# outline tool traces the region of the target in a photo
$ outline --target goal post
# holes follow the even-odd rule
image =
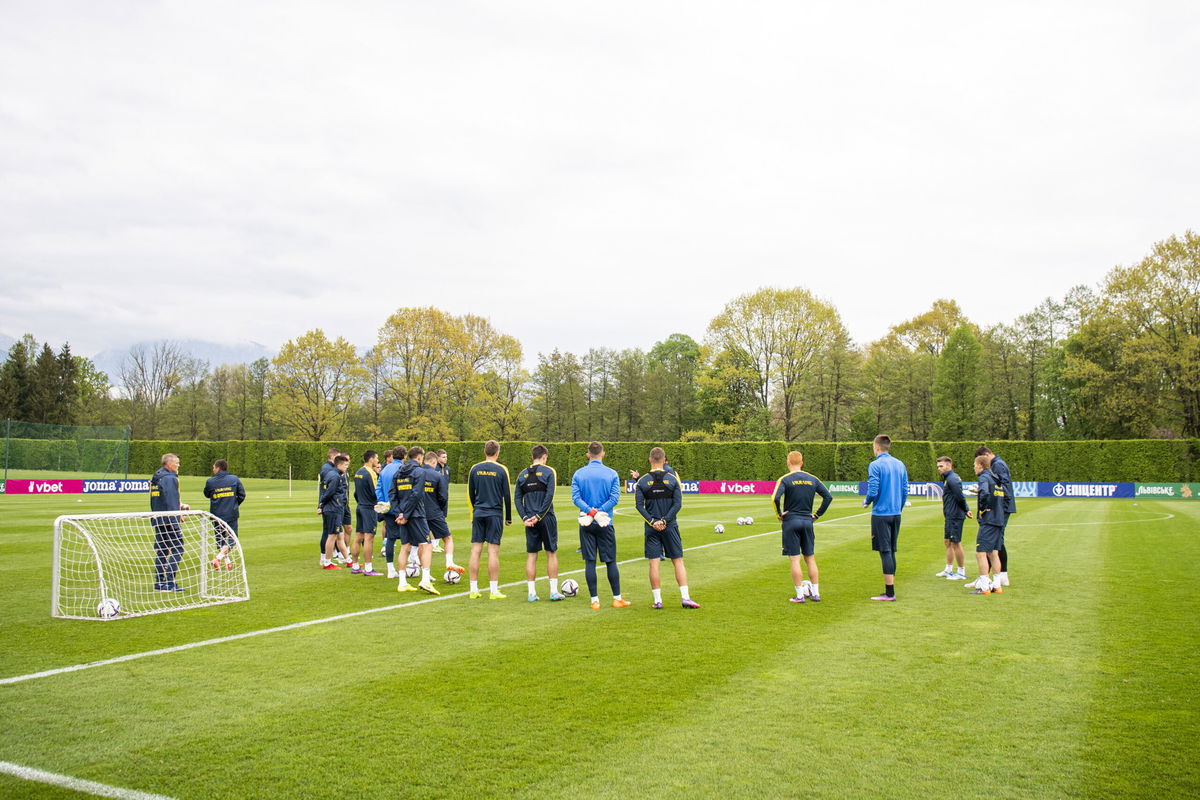
[[[240,540],[227,523],[206,511],[188,511],[71,515],[58,516],[54,525],[51,617],[92,620],[139,616],[248,600],[249,590]]]

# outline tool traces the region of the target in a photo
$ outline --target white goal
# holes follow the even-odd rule
[[[206,511],[176,511],[58,516],[55,522],[51,616],[70,619],[107,620],[180,610],[250,599],[241,545],[229,525]]]

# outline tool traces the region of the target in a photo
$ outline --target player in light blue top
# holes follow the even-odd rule
[[[616,472],[603,464],[604,448],[599,442],[591,442],[588,447],[588,463],[573,474],[571,487],[573,502],[580,511],[580,550],[585,562],[585,575],[591,598],[591,609],[600,609],[596,563],[598,559],[606,564],[608,578],[613,595],[613,608],[624,608],[631,604],[621,596],[619,571],[616,561],[615,531],[612,525],[611,516],[619,500],[621,491],[620,480]]]
[[[900,461],[890,455],[891,440],[889,436],[882,434],[875,438],[873,447],[876,458],[869,466],[867,495],[863,502],[863,506],[871,506],[872,549],[880,553],[885,584],[885,593],[871,598],[876,601],[895,602],[894,582],[896,567],[895,553],[897,549],[901,517],[908,495],[908,476],[906,466]]]

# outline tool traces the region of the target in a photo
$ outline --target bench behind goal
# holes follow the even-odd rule
[[[70,619],[109,620],[249,600],[249,592],[241,544],[226,523],[206,511],[186,511],[75,515],[60,516],[55,520],[51,616]],[[217,558],[222,544],[229,547],[228,553]],[[164,578],[169,570],[169,589]]]

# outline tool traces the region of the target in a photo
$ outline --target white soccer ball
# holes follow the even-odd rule
[[[574,579],[565,579],[560,586],[560,592],[567,597],[573,597],[577,596],[579,589],[579,585]]]
[[[716,534],[723,534],[725,531],[723,524],[717,524],[714,529]]]
[[[120,606],[119,601],[113,598],[105,598],[98,604],[97,611],[97,615],[103,619],[110,619],[116,617],[120,612]]]
[[[746,524],[746,518],[744,517],[738,517],[736,521],[737,525],[741,526]]]
[[[745,520],[745,524],[748,525],[753,525],[754,521],[752,517],[746,517]]]
[[[419,564],[410,562],[407,566],[405,572],[408,577],[413,578],[418,577],[421,573],[421,568]]]
[[[457,584],[461,579],[461,575],[458,571],[447,569],[443,576],[444,582],[448,584]]]
[[[907,500],[905,504],[907,506],[912,506],[912,502],[911,500]]]
[[[801,597],[812,597],[812,583],[808,580],[803,580],[801,586]]]

